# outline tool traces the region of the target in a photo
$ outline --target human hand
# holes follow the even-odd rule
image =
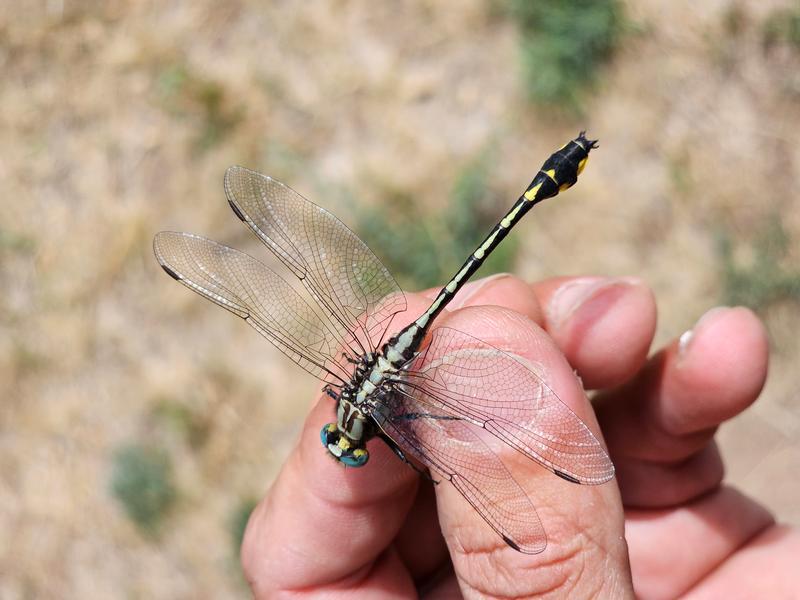
[[[766,342],[759,321],[746,309],[729,309],[713,313],[699,323],[682,353],[674,342],[648,362],[647,357],[655,325],[655,305],[649,290],[632,280],[558,279],[531,286],[505,275],[474,282],[453,303],[466,308],[443,315],[437,325],[449,325],[546,366],[550,386],[597,433],[597,427],[570,366],[576,370],[588,388],[606,389],[598,399],[598,416],[619,473],[620,491],[611,483],[596,487],[572,485],[529,463],[524,480],[515,472],[536,505],[548,536],[549,547],[539,555],[523,555],[506,546],[448,483],[434,487],[400,462],[380,441],[370,443],[371,462],[362,469],[343,469],[318,446],[318,430],[332,418],[331,400],[326,397],[312,410],[297,447],[248,524],[241,556],[246,574],[258,598],[286,593],[402,597],[443,594],[528,596],[545,593],[578,597],[623,597],[632,595],[630,568],[638,595],[670,598],[689,590],[715,595],[730,585],[742,590],[743,567],[720,579],[720,566],[740,562],[743,551],[755,555],[755,568],[768,559],[788,578],[790,551],[800,545],[796,532],[776,529],[766,511],[730,489],[718,487],[723,470],[712,439],[715,426],[745,408],[758,394],[766,372]],[[431,295],[409,295],[409,313],[414,316],[426,307]],[[623,532],[624,515],[630,547],[630,567]],[[751,549],[754,538],[764,542]]]

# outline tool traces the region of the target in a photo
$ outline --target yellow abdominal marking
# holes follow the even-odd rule
[[[530,189],[525,192],[524,196],[527,200],[532,201],[535,199],[538,192],[542,184],[540,183],[530,188]]]
[[[557,181],[555,175],[555,169],[551,169],[543,172],[547,175],[547,176],[555,182],[557,183]]]
[[[512,211],[509,215],[509,216],[512,220],[516,219],[517,216],[523,205],[519,204]]]
[[[577,170],[577,174],[580,175],[584,169],[586,164],[588,160],[588,156],[586,157],[580,161]]]

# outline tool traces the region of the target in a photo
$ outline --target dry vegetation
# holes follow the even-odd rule
[[[687,329],[709,306],[728,301],[751,302],[767,322],[774,343],[771,376],[762,401],[720,432],[731,480],[794,524],[800,524],[796,473],[800,470],[798,364],[800,229],[800,61],[795,38],[800,27],[779,11],[791,2],[638,2],[629,9],[630,31],[584,103],[580,121],[528,102],[515,22],[497,1],[376,3],[321,0],[299,4],[248,2],[82,2],[50,1],[0,4],[0,284],[0,582],[2,598],[77,597],[217,598],[245,594],[232,548],[251,501],[265,491],[295,437],[315,387],[248,327],[182,289],[160,271],[150,251],[151,234],[163,228],[200,232],[258,254],[262,252],[224,203],[220,180],[226,166],[237,162],[271,173],[355,224],[353,197],[372,209],[391,198],[409,199],[422,216],[444,208],[464,169],[483,160],[490,215],[499,213],[547,153],[584,124],[602,143],[580,185],[564,199],[539,209],[521,229],[514,271],[527,278],[579,273],[635,274],[655,288],[660,308],[659,339],[663,343]],[[130,489],[148,490],[131,509]]]

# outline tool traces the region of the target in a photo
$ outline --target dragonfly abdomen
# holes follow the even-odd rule
[[[580,132],[577,137],[552,154],[544,163],[525,191],[506,214],[495,226],[483,241],[467,259],[452,279],[445,285],[427,310],[419,318],[389,341],[387,355],[393,362],[409,360],[418,349],[433,321],[463,286],[480,267],[489,255],[533,206],[543,200],[554,196],[573,185],[584,168],[590,151],[598,146],[596,140],[590,140],[585,137],[585,132]]]

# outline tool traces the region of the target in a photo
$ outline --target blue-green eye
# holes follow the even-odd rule
[[[342,456],[338,457],[339,461],[348,466],[353,467],[360,467],[365,465],[369,458],[369,454],[367,450],[363,449],[358,449],[351,453],[343,454]]]
[[[330,443],[335,443],[335,439],[333,439],[333,435],[337,430],[336,423],[329,423],[322,428],[320,432],[320,438],[323,446],[327,448]]]
[[[320,432],[320,438],[323,445],[328,451],[333,456],[344,465],[352,467],[360,467],[365,465],[369,458],[369,454],[367,450],[363,448],[357,448],[353,449],[353,445],[351,441],[342,436],[336,423],[329,423],[322,428]]]

